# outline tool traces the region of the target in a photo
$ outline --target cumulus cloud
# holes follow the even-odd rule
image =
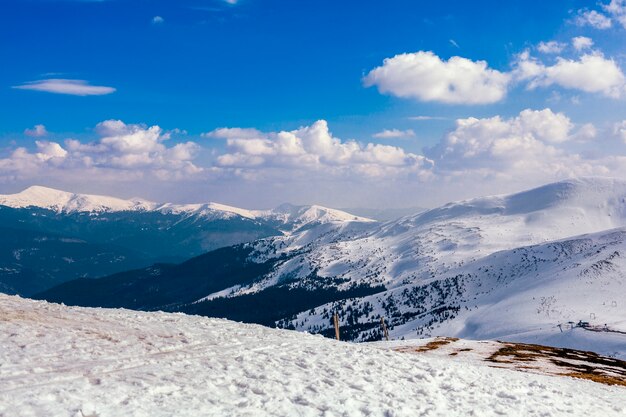
[[[48,135],[48,133],[44,125],[40,124],[37,125],[36,125],[31,129],[25,129],[23,133],[27,136],[34,137],[44,137]]]
[[[612,0],[609,4],[603,5],[603,9],[611,15],[622,27],[626,28],[626,0]]]
[[[425,150],[423,155],[414,154],[401,147],[359,143],[334,137],[323,120],[293,131],[263,132],[247,129],[217,129],[211,136],[226,139],[226,151],[217,155],[213,168],[226,177],[235,178],[246,184],[253,183],[262,188],[278,183],[285,189],[302,189],[305,195],[310,188],[302,184],[317,184],[312,188],[324,190],[325,195],[331,194],[345,196],[365,193],[363,186],[368,190],[367,195],[392,195],[396,198],[405,198],[408,189],[426,194],[434,199],[438,194],[448,200],[488,192],[503,192],[578,175],[626,175],[626,169],[622,168],[626,158],[613,155],[588,157],[573,150],[593,145],[588,142],[599,135],[593,124],[578,125],[564,114],[547,109],[537,110],[526,109],[513,117],[466,118],[457,120],[453,129],[442,137],[438,144]],[[346,184],[340,191],[328,191],[340,182]],[[626,129],[621,125],[615,127],[615,135],[621,135]]]
[[[592,39],[587,37],[581,36],[576,37],[572,38],[572,46],[578,51],[591,48],[592,47],[594,43]]]
[[[232,203],[245,201],[249,205],[274,204],[294,198],[304,202],[334,205],[352,202],[391,201],[395,204],[438,203],[479,194],[510,191],[576,175],[610,175],[626,177],[626,121],[619,122],[600,135],[592,124],[577,124],[564,114],[547,109],[539,110],[527,109],[512,117],[463,118],[457,120],[451,130],[442,136],[436,145],[425,149],[422,155],[410,152],[402,147],[345,140],[335,137],[324,120],[291,131],[263,132],[255,129],[220,128],[206,134],[206,138],[219,138],[225,142],[208,141],[180,143],[160,127],[125,123],[118,120],[106,120],[96,126],[93,141],[81,141],[70,139],[60,142],[37,139],[32,146],[0,151],[0,182],[19,181],[23,183],[84,181],[86,177],[111,189],[111,194],[116,194],[115,183],[135,184],[136,193],[146,195],[142,190],[157,189],[174,180],[172,187],[195,196],[211,189],[211,198],[220,199],[226,194],[233,198]],[[603,151],[593,140],[610,140],[612,145]]]
[[[108,120],[98,124],[95,131],[101,136],[99,140],[86,144],[71,139],[66,141],[66,146],[72,153],[73,158],[81,160],[85,165],[110,168],[133,169],[137,168],[167,170],[175,175],[193,174],[201,170],[191,162],[198,147],[194,142],[179,143],[168,148],[164,142],[170,139],[170,134],[164,131],[158,126],[147,126],[135,124],[126,124],[119,120]]]
[[[31,151],[24,147],[17,148],[7,157],[0,160],[0,179],[5,179],[7,175],[22,177],[35,176],[45,172],[47,176],[82,178],[85,174],[95,178],[106,173],[108,179],[123,180],[128,178],[155,177],[162,179],[176,179],[189,178],[203,171],[192,162],[199,148],[194,142],[178,143],[168,147],[165,142],[171,137],[158,126],[148,126],[134,124],[126,124],[118,120],[107,120],[97,125],[95,130],[99,137],[97,140],[84,143],[74,139],[68,139],[61,143],[46,141],[35,141],[35,150]]]
[[[547,65],[531,57],[527,51],[520,54],[515,73],[516,79],[528,81],[528,88],[546,87],[556,85],[568,89],[573,89],[591,93],[597,93],[614,98],[622,96],[626,87],[626,79],[622,71],[613,59],[605,58],[603,54],[597,51],[585,54],[575,60],[558,57],[554,65]]]
[[[43,80],[34,81],[12,87],[16,89],[40,91],[58,94],[62,94],[80,96],[106,95],[114,92],[117,90],[112,87],[90,85],[87,81],[83,80],[69,79],[46,79]]]
[[[601,30],[605,29],[609,29],[612,25],[612,21],[609,17],[594,10],[590,11],[581,11],[577,18],[576,17],[575,23],[580,26],[590,26]]]
[[[415,132],[411,129],[404,130],[394,129],[384,129],[384,130],[376,133],[372,135],[373,138],[382,139],[404,138],[415,137]]]
[[[606,175],[608,169],[602,161],[586,161],[579,155],[562,146],[565,142],[592,138],[596,133],[593,125],[585,125],[578,128],[566,115],[547,109],[537,111],[528,109],[520,112],[518,116],[506,119],[499,116],[481,119],[475,118],[460,119],[456,121],[455,129],[444,136],[439,144],[432,148],[426,150],[426,156],[434,160],[437,178],[454,177],[463,177],[465,182],[490,177],[494,183],[500,180],[523,179],[530,183],[534,181],[543,182],[564,177],[579,175]]]
[[[608,3],[600,4],[601,8],[601,12],[594,10],[579,10],[578,15],[574,22],[580,26],[590,26],[602,30],[610,29],[615,21],[624,28],[626,28],[626,0],[612,0]]]
[[[547,42],[540,42],[537,46],[537,50],[542,53],[549,54],[556,54],[561,52],[565,49],[566,45],[563,43],[555,41],[551,41]]]
[[[485,104],[498,102],[505,97],[510,79],[508,74],[489,68],[485,61],[473,61],[466,58],[455,56],[446,61],[431,52],[420,51],[415,53],[405,53],[384,60],[383,65],[372,70],[365,76],[363,81],[366,87],[376,86],[381,93],[428,102],[440,102],[454,104]]]
[[[355,141],[342,141],[331,134],[326,121],[320,120],[309,126],[302,127],[296,130],[268,133],[260,137],[236,137],[232,136],[227,139],[228,152],[217,157],[217,166],[224,168],[253,171],[278,168],[299,171],[309,171],[324,172],[331,175],[335,174],[356,173],[360,175],[372,177],[413,173],[418,174],[431,163],[422,156],[406,152],[402,148],[377,144],[362,144]]]

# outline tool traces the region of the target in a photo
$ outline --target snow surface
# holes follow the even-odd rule
[[[16,208],[38,207],[58,212],[100,212],[123,211],[145,211],[155,209],[156,204],[148,201],[138,199],[128,200],[124,200],[112,197],[83,194],[76,194],[40,186],[32,186],[19,193],[10,195],[0,195],[0,205]]]
[[[426,416],[497,415],[520,416],[626,416],[626,389],[572,378],[528,374],[506,369],[491,369],[479,362],[393,352],[376,345],[342,343],[316,336],[220,320],[175,314],[69,307],[0,294],[0,416],[168,416],[172,415],[243,416]]]

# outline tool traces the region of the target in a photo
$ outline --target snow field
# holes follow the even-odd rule
[[[75,308],[0,295],[0,416],[168,416],[172,415],[239,416],[452,416],[459,415],[559,416],[563,415],[626,416],[626,390],[576,379],[527,374],[504,369],[493,369],[474,361],[463,361],[393,352],[376,345],[342,343],[316,336],[215,319],[164,313],[148,313],[122,310]]]

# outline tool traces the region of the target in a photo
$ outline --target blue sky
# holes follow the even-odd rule
[[[389,1],[185,0],[4,0],[0,17],[0,83],[0,191],[10,192],[34,182],[71,190],[184,201],[202,198],[249,206],[267,206],[290,200],[294,202],[378,206],[429,205],[472,195],[513,190],[574,175],[623,175],[614,156],[623,154],[622,123],[626,116],[624,79],[626,7],[623,1],[476,1],[422,2],[398,0]],[[281,133],[313,126],[323,119],[332,140],[340,141],[332,150],[312,150],[317,140],[289,152],[277,145]],[[498,115],[509,130],[498,144],[483,137],[484,130],[459,132],[458,119],[476,118],[484,124]],[[501,149],[519,146],[527,166],[502,160]],[[222,127],[256,129],[254,135],[216,134],[215,130]],[[552,139],[528,127],[553,123]],[[152,125],[162,129],[158,137],[141,137]],[[527,109],[538,113],[531,123],[520,113]],[[130,140],[147,141],[138,147],[117,146]],[[101,124],[111,120],[124,121],[114,130]],[[465,150],[457,149],[455,133],[462,134]],[[481,142],[484,146],[469,151],[466,145]],[[550,153],[554,159],[534,161]],[[433,85],[451,90],[444,94]]]

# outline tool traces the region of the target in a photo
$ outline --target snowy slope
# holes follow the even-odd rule
[[[0,405],[0,415],[39,416],[43,415],[96,416],[244,415],[255,416],[361,416],[447,416],[456,415],[563,416],[567,415],[620,416],[626,413],[625,389],[571,378],[527,374],[505,369],[493,369],[475,361],[464,362],[450,357],[430,357],[394,352],[374,346],[348,344],[309,335],[220,320],[174,314],[98,309],[73,308],[0,295]]]
[[[10,195],[0,195],[0,205],[16,208],[20,208],[35,207],[47,209],[57,212],[96,212],[152,210],[156,207],[155,203],[137,199],[131,200],[124,200],[112,197],[82,194],[76,194],[45,187],[37,186],[32,186],[19,193]]]
[[[330,311],[340,310],[344,326],[363,325],[355,337],[359,341],[380,337],[376,323],[381,314],[389,319],[394,337],[419,337],[439,335],[458,335],[471,338],[507,338],[514,340],[595,349],[608,354],[626,356],[626,338],[617,334],[581,332],[562,334],[557,325],[573,321],[589,321],[596,325],[608,324],[612,330],[626,331],[626,244],[624,240],[626,223],[626,181],[601,178],[586,178],[559,182],[518,194],[480,198],[456,203],[374,227],[334,230],[322,234],[321,229],[255,242],[254,260],[261,261],[281,256],[286,258],[270,273],[254,283],[209,295],[209,299],[226,294],[230,297],[257,292],[277,284],[312,289],[332,286],[344,291],[358,285],[385,286],[385,292],[350,301],[336,302],[305,311],[293,318],[281,321],[279,325],[314,332],[330,329]]]
[[[342,229],[315,242],[307,235],[272,238],[256,243],[258,259],[287,254],[298,254],[268,278],[268,284],[283,281],[288,275],[296,279],[315,270],[320,277],[335,277],[344,280],[343,288],[360,283],[382,285],[391,288],[433,277],[495,252],[609,229],[626,225],[626,181],[592,178],[566,181],[515,195],[490,197],[456,203],[374,227],[364,228],[362,233],[345,233]],[[303,273],[293,275],[293,265],[297,265]],[[308,250],[301,251],[305,243]]]
[[[406,284],[376,295],[325,305],[302,313],[288,323],[300,330],[317,331],[328,326],[330,311],[338,310],[342,312],[343,323],[376,323],[378,315],[386,316],[392,328],[390,333],[392,338],[407,338],[437,336],[454,336],[476,339],[494,339],[534,343],[596,351],[606,355],[626,358],[626,256],[626,228],[499,252],[455,268],[434,278]],[[587,329],[571,326],[570,322],[577,323],[582,320],[598,327]],[[368,333],[364,332],[360,338],[368,338]]]

